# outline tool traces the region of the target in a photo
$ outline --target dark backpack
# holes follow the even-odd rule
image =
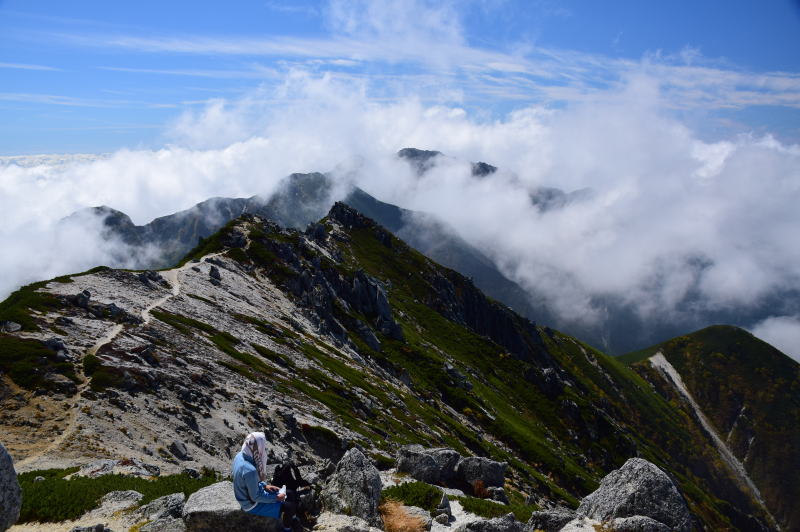
[[[286,496],[286,500],[290,502],[297,502],[299,499],[299,495],[297,492],[300,486],[307,486],[310,484],[303,479],[301,474],[296,465],[290,460],[279,465],[275,470],[272,481],[272,484],[279,487],[285,485],[287,489]]]

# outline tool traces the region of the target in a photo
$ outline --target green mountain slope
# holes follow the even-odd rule
[[[712,326],[629,355],[621,357],[641,374],[654,382],[664,382],[648,363],[648,357],[660,351],[679,373],[690,392],[727,446],[742,463],[776,517],[786,530],[800,529],[800,512],[794,502],[800,498],[800,484],[797,473],[800,467],[800,365],[773,347],[739,328],[727,326]],[[659,388],[670,397],[670,388],[659,383]]]
[[[295,414],[280,427],[284,445],[332,459],[347,441],[360,444],[378,459],[405,443],[445,446],[510,462],[510,496],[572,505],[597,487],[600,478],[632,456],[641,456],[671,472],[683,491],[700,530],[767,530],[769,519],[750,495],[738,486],[703,429],[673,396],[656,393],[647,381],[619,361],[555,330],[534,324],[481,293],[469,279],[430,260],[353,208],[338,202],[324,219],[301,233],[249,215],[233,221],[192,251],[181,268],[149,276],[108,269],[37,285],[37,298],[12,296],[3,306],[4,312],[30,319],[20,332],[0,335],[0,363],[18,364],[15,342],[35,342],[57,335],[82,355],[57,367],[58,352],[32,353],[25,361],[45,360],[43,371],[89,385],[61,391],[65,409],[75,413],[60,455],[77,458],[102,441],[107,449],[97,454],[146,452],[150,460],[171,460],[168,452],[158,445],[181,433],[198,463],[221,464],[245,428],[275,427],[276,420],[288,419],[283,410],[268,411],[268,397],[279,397]],[[0,392],[7,415],[1,419],[3,434],[15,435],[15,412],[39,403],[35,394]],[[82,290],[120,302],[88,303],[80,297]],[[9,373],[8,390],[27,386]],[[13,443],[11,452],[26,453],[24,445]],[[28,305],[46,298],[48,305]],[[30,437],[27,426],[18,438]]]

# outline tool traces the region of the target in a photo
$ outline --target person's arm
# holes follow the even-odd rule
[[[278,503],[277,492],[268,489],[266,484],[258,480],[258,475],[254,473],[245,477],[248,495],[251,500],[256,503]],[[270,486],[270,488],[274,488],[274,486]]]

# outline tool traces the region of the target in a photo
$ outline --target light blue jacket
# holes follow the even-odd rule
[[[279,518],[281,507],[280,501],[277,500],[277,493],[269,491],[265,489],[265,483],[260,481],[257,470],[252,459],[240,452],[235,457],[232,466],[232,473],[234,492],[235,497],[244,511],[249,511],[256,507],[259,503],[274,504],[275,517]]]

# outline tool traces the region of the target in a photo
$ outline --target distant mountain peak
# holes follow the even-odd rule
[[[423,150],[415,148],[403,148],[397,152],[397,156],[402,159],[405,159],[415,170],[418,175],[422,175],[435,165],[435,159],[443,155],[441,152],[432,150]]]

